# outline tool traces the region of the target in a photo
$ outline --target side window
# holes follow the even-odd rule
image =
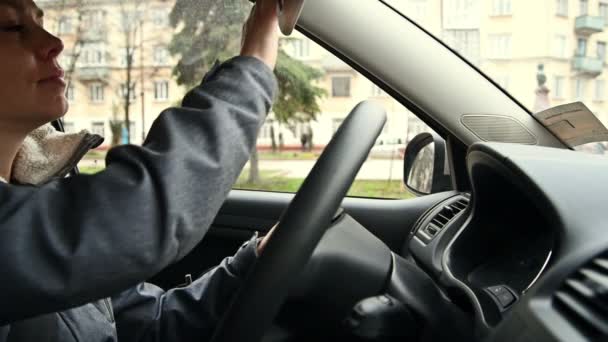
[[[403,156],[407,142],[419,133],[430,131],[429,127],[403,106],[362,75],[335,57],[329,52],[304,36],[296,34],[284,41],[282,47],[288,56],[310,68],[319,75],[311,82],[311,87],[317,87],[321,92],[315,103],[309,103],[310,107],[303,110],[313,112],[314,115],[295,115],[291,118],[286,118],[284,114],[271,112],[260,132],[257,144],[257,158],[252,158],[243,171],[235,187],[239,189],[285,192],[296,192],[326,145],[355,105],[364,100],[371,100],[379,103],[387,110],[388,120],[369,156],[359,173],[350,191],[349,196],[398,199],[412,197],[403,184]],[[294,50],[292,46],[308,46],[306,57]]]
[[[97,122],[92,122],[91,129],[91,133],[99,135],[103,137],[105,136],[105,122],[101,121],[95,121]]]
[[[85,129],[105,137],[103,144],[87,154],[80,164],[82,172],[94,173],[104,169],[106,152],[112,147],[123,144],[142,144],[155,119],[167,106],[178,105],[188,89],[197,85],[216,59],[226,60],[239,52],[243,22],[251,10],[248,1],[220,1],[200,0],[201,4],[183,11],[184,1],[143,1],[139,0],[99,1],[78,1],[39,1],[45,13],[46,28],[63,40],[65,49],[59,60],[65,71],[68,86],[66,95],[70,102],[70,109],[65,118],[68,130],[79,131]],[[418,118],[359,73],[312,41],[297,33],[283,38],[276,73],[283,91],[259,134],[255,158],[246,166],[235,187],[241,189],[296,192],[325,146],[357,103],[367,99],[379,102],[388,111],[388,122],[357,178],[349,195],[382,198],[405,198],[411,196],[403,185],[403,154],[407,143],[418,133],[429,129]],[[423,16],[427,6],[417,4],[415,12]],[[603,97],[604,84],[597,84],[597,98]],[[219,3],[231,5],[215,6]]]

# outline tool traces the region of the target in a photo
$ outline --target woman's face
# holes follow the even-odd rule
[[[60,117],[67,112],[67,101],[64,94],[66,85],[63,79],[63,70],[58,66],[57,57],[63,49],[62,41],[55,37],[44,30],[43,25],[42,11],[30,0],[0,0],[0,126],[33,129]]]

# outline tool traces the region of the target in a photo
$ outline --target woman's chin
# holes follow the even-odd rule
[[[67,100],[64,98],[58,100],[51,103],[43,109],[43,110],[39,112],[43,114],[39,116],[41,125],[46,124],[55,120],[59,119],[65,115],[69,109],[69,105]]]

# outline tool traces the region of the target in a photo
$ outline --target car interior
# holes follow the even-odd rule
[[[418,196],[410,199],[382,199],[346,196],[347,191],[383,128],[386,109],[367,100],[355,106],[334,136],[296,194],[233,189],[204,239],[189,255],[148,281],[167,289],[182,285],[186,274],[196,278],[232,253],[256,231],[263,234],[279,221],[278,229],[220,322],[213,341],[608,341],[608,220],[606,195],[608,191],[608,159],[576,152],[539,121],[531,112],[478,68],[384,0],[309,0],[293,5],[298,16],[296,30],[342,60],[400,102],[436,132],[423,134],[409,141],[402,159],[404,185]]]

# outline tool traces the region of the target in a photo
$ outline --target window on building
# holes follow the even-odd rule
[[[70,17],[66,17],[64,16],[59,19],[58,25],[57,30],[58,28],[58,34],[61,35],[65,35],[74,33],[73,30],[72,20]]]
[[[66,89],[65,95],[67,100],[70,101],[74,101],[75,99],[75,92],[74,85],[70,83]]]
[[[293,39],[292,42],[294,50],[294,56],[300,58],[306,58],[310,56],[310,40],[308,39]]]
[[[588,0],[579,0],[579,15],[583,16],[588,14],[588,10],[589,4]]]
[[[133,140],[136,136],[136,123],[133,121],[129,121],[129,132],[130,140]]]
[[[595,86],[594,101],[604,101],[606,96],[605,81],[606,80],[596,80],[595,82]]]
[[[128,58],[130,57],[131,58],[130,62],[130,66],[133,67],[136,63],[137,59],[136,58],[136,51],[134,47],[122,47],[120,48],[119,49],[119,63],[121,67],[128,67],[129,65],[128,61],[129,62]]]
[[[489,47],[490,49],[489,54],[490,58],[500,59],[509,58],[511,57],[511,34],[491,34],[489,37]]]
[[[443,25],[444,29],[470,29],[479,28],[480,24],[481,10],[480,4],[482,2],[478,0],[444,0],[442,8],[443,10]]]
[[[494,16],[500,16],[511,15],[512,13],[512,4],[511,0],[493,0],[492,3],[492,10],[491,14]]]
[[[166,65],[168,62],[169,57],[169,53],[166,47],[167,46],[162,46],[158,45],[160,46],[155,46],[153,52],[153,61],[155,65]]]
[[[90,100],[94,103],[99,103],[104,101],[104,85],[100,83],[94,83],[89,85]]]
[[[587,52],[587,40],[583,38],[579,38],[577,41],[577,48],[576,52],[577,56],[586,56]]]
[[[169,82],[165,80],[161,81],[155,81],[154,84],[154,99],[158,101],[164,101],[169,99]]]
[[[169,15],[168,10],[160,8],[156,8],[158,9],[153,9],[151,12],[151,20],[154,26],[159,27],[165,27],[169,26]]]
[[[120,30],[123,32],[135,32],[140,24],[142,18],[142,14],[141,10],[135,9],[130,10],[125,10],[120,12]]]
[[[345,119],[339,118],[333,118],[332,121],[332,131],[334,135],[342,124],[344,120]]]
[[[58,60],[59,65],[64,69],[68,69],[71,65],[72,61],[72,58],[70,54],[66,53],[63,53],[59,55]]]
[[[604,42],[597,42],[597,56],[604,64],[606,61],[606,43]]]
[[[506,75],[501,75],[494,78],[496,82],[502,89],[507,90],[509,89],[510,78]]]
[[[351,76],[336,76],[331,78],[332,84],[332,97],[351,97]]]
[[[455,30],[449,29],[451,30],[444,30],[443,35],[443,39],[449,46],[475,65],[479,64],[480,58],[479,29],[473,29],[469,30],[461,29]]]
[[[105,65],[106,61],[106,45],[103,43],[87,43],[83,45],[81,52],[80,57],[77,61],[83,66],[100,66]]]
[[[604,23],[607,27],[608,25],[608,2],[600,2],[599,5],[599,15],[603,17],[604,19]]]
[[[579,101],[583,100],[584,97],[585,83],[583,79],[577,78],[575,81],[575,99]]]
[[[589,1],[587,0],[579,0],[579,16],[588,15],[589,9]]]
[[[411,19],[417,22],[423,22],[428,14],[429,4],[429,0],[409,0],[407,3],[406,12]]]
[[[384,95],[384,91],[378,86],[374,84],[372,84],[371,89],[371,96],[375,97],[379,97]]]
[[[105,25],[105,14],[103,10],[90,10],[85,13],[84,14],[82,18],[83,27],[88,28],[97,28],[101,27]]]
[[[129,100],[131,101],[135,100],[137,95],[136,92],[136,85],[135,83],[131,83],[130,88],[127,88],[127,84],[123,82],[120,86],[119,96],[120,95],[122,101],[124,101],[129,95]]]
[[[64,132],[69,133],[74,133],[76,132],[74,123],[69,121],[64,121],[63,124]]]
[[[568,0],[556,0],[556,14],[562,16],[568,16]]]
[[[557,99],[563,99],[564,97],[565,83],[565,77],[561,76],[556,76],[554,77],[553,88],[553,97]]]
[[[560,58],[567,58],[567,39],[566,35],[558,34],[554,36],[554,56]]]
[[[105,137],[105,122],[101,121],[93,121],[91,125],[91,133],[94,134],[101,135],[99,136]]]
[[[267,119],[261,128],[259,133],[258,138],[265,139],[271,139],[273,128],[274,121],[270,119]]]

